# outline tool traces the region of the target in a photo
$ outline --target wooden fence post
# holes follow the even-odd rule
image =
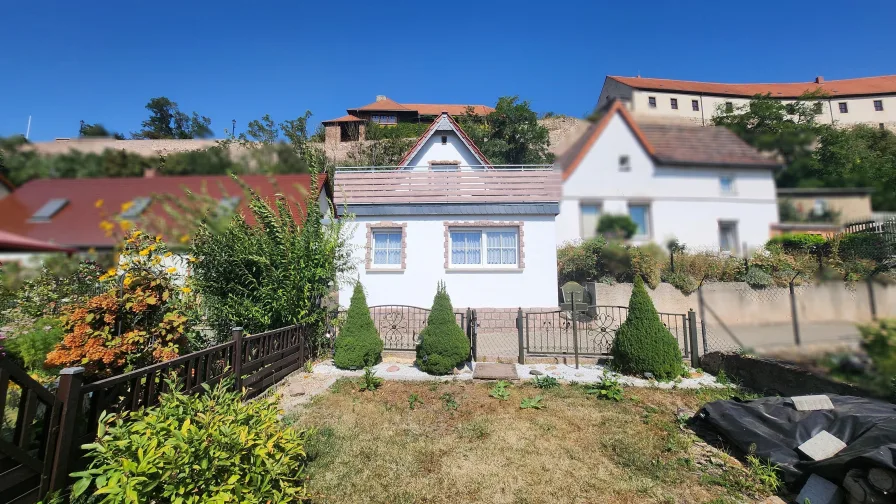
[[[242,363],[243,327],[233,327],[232,330],[233,346],[234,344],[233,355],[234,388],[238,392],[242,391],[241,367]]]
[[[518,310],[517,317],[518,341],[519,348],[518,359],[518,364],[524,364],[525,360],[524,349],[525,351],[524,342],[524,329],[523,314],[521,306]]]
[[[695,369],[700,367],[698,342],[696,314],[693,309],[689,309],[687,316],[688,324],[688,335],[690,342],[690,351],[691,367],[695,368]],[[704,347],[704,354],[706,350]]]
[[[56,391],[56,398],[61,402],[61,413],[58,434],[52,466],[50,470],[50,479],[49,488],[51,492],[65,489],[68,479],[68,466],[73,453],[75,437],[75,422],[79,414],[78,408],[81,397],[81,389],[83,382],[83,374],[85,370],[82,366],[61,369],[59,385]]]

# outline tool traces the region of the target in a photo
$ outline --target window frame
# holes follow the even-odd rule
[[[848,113],[849,112],[848,107],[848,103],[846,102],[838,102],[838,107],[839,113],[844,114]]]
[[[691,100],[692,106],[692,111],[700,111],[700,109],[699,100]]]
[[[726,101],[724,107],[725,107],[725,111],[726,113],[730,113],[734,112],[734,106],[733,102],[729,101]]]
[[[597,236],[597,225],[603,212],[603,206],[602,202],[592,201],[580,201],[579,206],[579,216],[580,238],[585,239],[589,239]],[[594,229],[592,230],[590,235],[586,235],[585,230],[585,214],[583,210],[586,208],[596,208],[597,219],[594,225]]]
[[[655,96],[648,96],[648,104],[649,108],[655,108],[657,107],[656,98]]]
[[[737,195],[736,184],[736,176],[729,174],[721,174],[719,177],[719,185],[721,195]],[[725,185],[722,181],[728,179],[730,182],[728,190],[725,190]]]
[[[447,271],[519,271],[524,269],[524,241],[523,222],[494,222],[488,221],[466,222],[446,222],[444,224],[445,233],[444,254],[444,266]],[[516,262],[512,264],[488,264],[488,233],[514,232],[516,236]],[[453,233],[479,233],[480,239],[480,264],[454,264],[452,255]]]
[[[631,157],[628,155],[620,155],[618,160],[619,164],[619,172],[631,172]]]
[[[737,220],[725,219],[718,219],[718,228],[719,248],[720,252],[728,252],[732,254],[739,254],[740,250],[739,235],[739,223]],[[724,250],[722,247],[722,231],[724,226],[729,226],[733,228],[733,238],[734,242],[732,247],[728,250]]]
[[[670,98],[670,105],[673,110],[678,110],[678,99],[676,98]]]
[[[627,216],[637,223],[632,217],[631,212],[633,207],[643,207],[646,209],[645,214],[645,233],[641,234],[636,233],[630,238],[633,240],[639,240],[650,239],[652,232],[651,203],[643,201],[636,201],[627,203]]]
[[[369,223],[365,224],[367,229],[366,243],[365,270],[369,272],[385,271],[386,272],[402,272],[406,269],[407,249],[407,223],[397,223],[389,221]],[[400,234],[400,260],[398,264],[375,264],[375,235],[378,233]]]
[[[884,111],[883,102],[882,100],[873,100],[874,109],[876,112],[880,112]]]

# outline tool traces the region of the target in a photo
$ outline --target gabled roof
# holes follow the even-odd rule
[[[738,97],[750,97],[760,94],[770,93],[773,98],[796,98],[810,91],[820,90],[829,95],[842,97],[887,94],[896,93],[896,75],[870,77],[827,81],[819,77],[816,82],[790,83],[759,83],[737,84],[704,82],[651,78],[614,76],[607,76],[607,78],[637,89],[691,93]]]
[[[360,107],[346,109],[350,116],[358,112],[415,112],[420,115],[437,116],[443,112],[447,112],[451,115],[456,116],[464,115],[468,109],[472,109],[472,112],[477,115],[486,115],[495,110],[491,107],[480,105],[454,104],[402,104],[384,96],[379,96],[376,101]]]
[[[99,225],[103,220],[117,215],[122,204],[132,202],[136,199],[162,194],[184,197],[184,189],[219,199],[229,196],[241,196],[236,210],[245,214],[248,203],[240,186],[228,176],[157,176],[148,178],[132,177],[112,178],[44,179],[29,181],[0,201],[0,229],[35,240],[79,248],[98,247],[112,247],[115,241],[106,235]],[[311,186],[311,176],[306,174],[269,176],[257,175],[241,176],[241,180],[264,198],[272,198],[278,193],[299,201],[304,212],[304,199]],[[65,199],[68,203],[45,222],[29,222],[34,213],[51,199]],[[153,201],[145,210],[144,215],[166,216],[161,202]],[[325,190],[325,175],[318,176],[319,190]],[[165,236],[168,241],[179,238]],[[102,199],[101,209],[96,205]]]
[[[620,101],[614,101],[603,116],[586,131],[555,163],[555,167],[562,170],[564,181],[572,174],[596,142],[612,119],[619,115],[645,150],[658,164],[691,166],[761,168],[769,169],[781,167],[777,161],[765,156],[724,127],[677,124],[637,124],[632,116]]]
[[[480,165],[487,166],[490,164],[486,157],[452,117],[448,112],[442,112],[430,125],[427,129],[418,139],[408,152],[402,158],[398,164],[399,167],[404,167],[421,149],[425,145],[426,141],[434,135],[436,131],[444,131],[451,130],[455,132],[464,144],[471,152],[478,161]]]
[[[64,247],[51,243],[30,238],[9,232],[0,230],[0,251],[7,252],[65,252],[69,253],[74,252],[74,249]]]
[[[350,114],[334,119],[322,121],[322,124],[332,123],[349,122],[364,122],[365,120]]]
[[[346,109],[349,113],[356,111],[405,111],[409,112],[414,110],[405,107],[407,106],[402,105],[387,97],[380,97],[376,101],[355,109]]]

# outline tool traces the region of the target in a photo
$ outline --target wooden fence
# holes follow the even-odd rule
[[[312,355],[311,338],[304,326],[292,326],[245,337],[241,328],[233,328],[231,341],[168,361],[88,384],[83,383],[83,368],[67,368],[61,371],[55,394],[33,379],[6,357],[0,355],[0,411],[3,422],[0,431],[0,504],[32,504],[52,491],[65,489],[69,482],[68,474],[84,467],[87,463],[79,446],[95,439],[101,412],[123,413],[158,404],[161,395],[169,390],[168,381],[173,378],[186,394],[198,393],[226,378],[233,378],[235,389],[244,390],[247,398],[255,397],[289,374],[301,368]],[[10,397],[17,404],[5,404]]]

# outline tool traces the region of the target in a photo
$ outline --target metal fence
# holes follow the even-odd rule
[[[425,327],[431,310],[426,308],[404,305],[376,305],[369,308],[375,326],[384,344],[384,351],[414,351],[420,340],[420,334]],[[454,312],[457,324],[469,334],[467,321],[470,316],[467,312]],[[334,323],[332,327],[331,333],[332,341],[337,336],[341,323]],[[344,320],[345,311],[335,313],[336,320]]]

